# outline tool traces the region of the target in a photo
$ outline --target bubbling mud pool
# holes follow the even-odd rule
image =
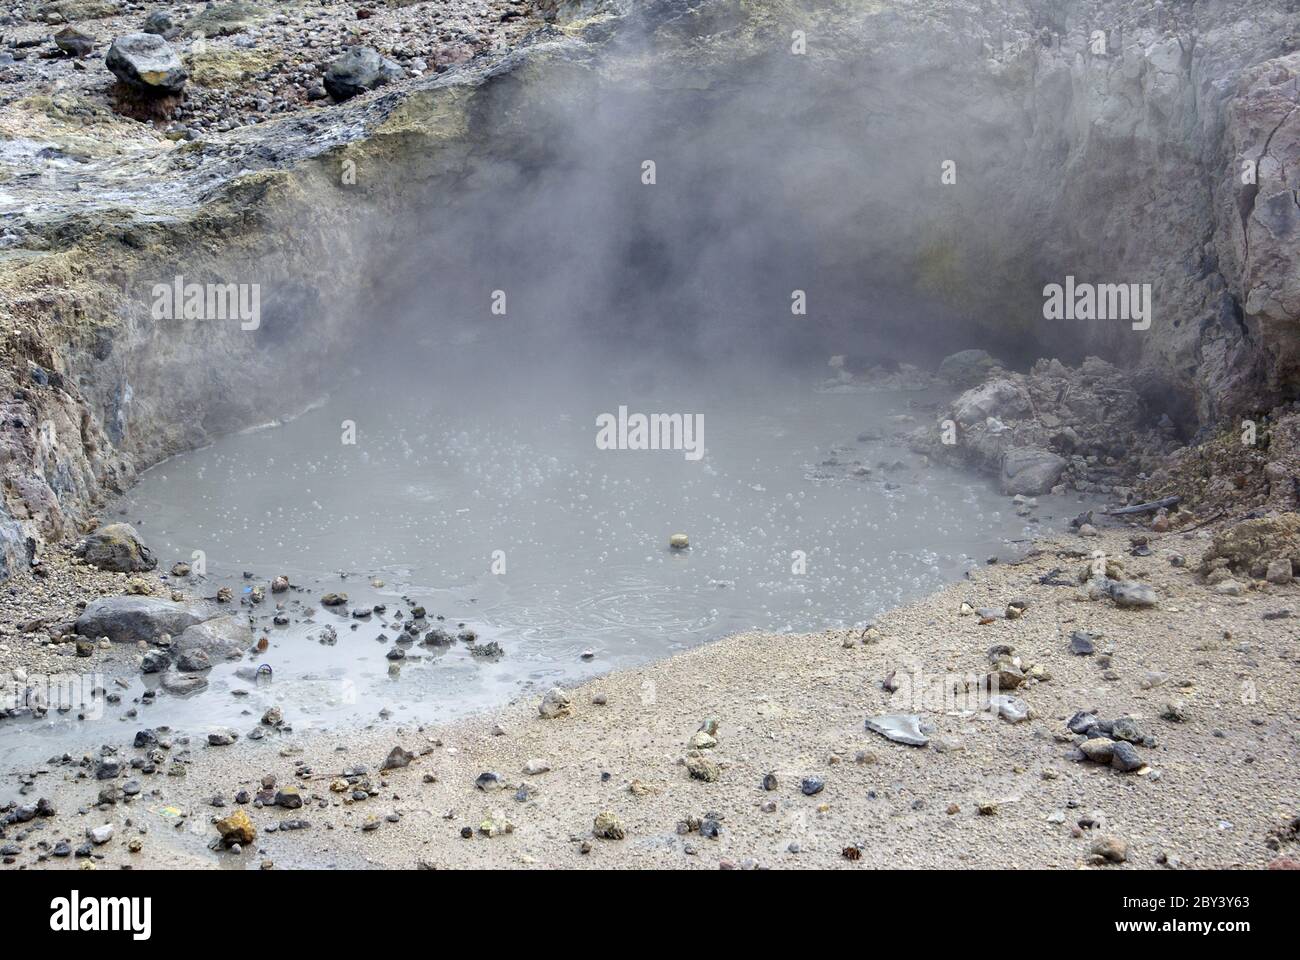
[[[378,721],[426,722],[446,719],[605,671],[632,666],[746,629],[794,633],[869,623],[878,613],[961,577],[965,571],[1079,512],[1074,499],[1042,497],[1030,520],[987,479],[924,463],[898,436],[931,419],[942,394],[932,391],[822,392],[809,380],[766,383],[712,394],[618,383],[547,391],[543,401],[526,388],[464,382],[444,391],[414,390],[399,380],[359,376],[324,403],[291,421],[245,432],[152,468],[106,518],[130,520],[158,556],[160,572],[201,555],[206,574],[171,582],[191,596],[210,598],[227,585],[237,598],[225,610],[250,617],[267,650],[212,669],[202,693],[140,700],[158,678],[139,674],[131,649],[120,649],[120,704],[99,704],[86,720],[73,711],[0,726],[0,762],[10,768],[61,752],[76,754],[150,726],[197,734],[219,724],[247,734],[270,705],[280,706],[292,730]],[[634,411],[702,414],[705,455],[692,461],[680,450],[600,450],[595,419],[621,405]],[[459,640],[444,648],[402,642],[405,659],[388,659],[415,604],[428,610],[422,629],[474,630],[479,645],[496,642],[505,654],[484,659]],[[250,604],[251,589],[286,574],[294,588]],[[318,599],[328,591],[348,594],[347,606],[323,608]],[[669,536],[688,533],[690,549],[670,550]],[[261,663],[271,667],[271,677],[249,678]],[[338,639],[320,642],[328,625]]]

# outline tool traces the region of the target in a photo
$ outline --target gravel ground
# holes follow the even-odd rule
[[[1265,613],[1300,609],[1298,588],[1257,584],[1240,597],[1218,596],[1169,559],[1174,553],[1199,558],[1205,534],[1155,536],[1150,557],[1130,557],[1126,530],[1085,539],[1069,536],[1041,543],[1042,554],[1021,564],[982,567],[973,578],[880,618],[875,643],[839,631],[795,637],[744,633],[636,670],[614,673],[571,690],[573,716],[543,720],[535,696],[469,721],[418,730],[381,723],[352,734],[296,733],[276,742],[197,745],[185,777],[150,776],[135,802],[97,809],[91,805],[101,785],[58,765],[36,779],[31,799],[48,795],[60,812],[8,830],[15,867],[31,864],[58,838],[81,843],[88,827],[112,823],[116,834],[90,858],[47,859],[45,865],[326,866],[674,867],[1080,867],[1102,836],[1126,842],[1127,862],[1103,869],[1259,867],[1299,851],[1293,833],[1268,842],[1298,814],[1296,619],[1262,619]],[[863,728],[867,716],[911,707],[881,689],[890,671],[934,677],[984,672],[994,644],[1008,644],[1040,675],[1013,692],[1034,710],[1024,723],[942,710],[922,712],[934,729],[928,748],[897,745]],[[1133,774],[1076,759],[1067,720],[1080,709],[1134,718],[1156,745],[1135,747],[1146,766]],[[1086,601],[1075,586],[1038,583],[1056,567],[1069,579],[1098,548],[1123,559],[1129,574],[1155,587],[1162,599],[1157,609],[1119,610],[1108,600]],[[243,805],[260,834],[255,851],[209,853],[215,819],[236,810],[235,792],[256,789],[267,774],[300,787],[307,804],[299,810]],[[717,745],[698,753],[718,764],[720,780],[702,783],[687,773],[688,741],[709,716],[718,719]],[[962,602],[1000,608],[1016,598],[1030,601],[1023,617],[989,622],[959,612]],[[345,769],[366,764],[371,788],[363,801],[329,789]],[[593,820],[612,810],[627,835],[621,840],[593,837]],[[1069,633],[1077,629],[1100,634],[1093,657],[1067,652]],[[384,756],[398,743],[416,755],[407,767],[378,774]],[[718,822],[717,838],[677,830],[690,817]],[[486,771],[499,773],[503,788],[484,791],[474,781]],[[800,781],[811,776],[825,781],[821,793],[805,796]],[[1169,701],[1178,701],[1186,719],[1176,722],[1161,717]],[[288,834],[267,829],[293,819],[309,823]],[[545,761],[548,772],[523,773],[530,758]],[[762,789],[767,773],[776,774],[775,790]]]
[[[103,62],[113,38],[140,31],[149,13],[169,13],[180,35],[168,39],[191,75],[182,104],[158,126],[179,136],[190,137],[229,130],[296,110],[329,108],[321,83],[325,67],[351,45],[371,46],[403,67],[405,78],[384,89],[397,89],[424,74],[445,70],[483,51],[512,45],[543,23],[526,0],[443,0],[396,5],[358,0],[242,4],[246,18],[234,18],[200,39],[206,3],[140,4],[69,0],[71,16],[45,18],[41,4],[28,5],[26,18],[15,14],[0,25],[0,109],[25,97],[53,93],[111,110],[109,90],[115,80]],[[61,56],[51,37],[70,24],[96,41],[95,50],[83,58]],[[215,9],[234,9],[228,2]]]

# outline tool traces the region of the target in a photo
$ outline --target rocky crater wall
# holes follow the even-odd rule
[[[139,175],[157,178],[170,197],[167,212],[62,206],[0,251],[4,414],[0,420],[0,576],[38,556],[44,544],[75,535],[137,471],[231,430],[292,413],[321,394],[361,351],[468,308],[480,292],[463,279],[484,249],[526,265],[520,281],[551,318],[575,290],[550,280],[595,254],[602,269],[580,284],[574,332],[589,337],[670,314],[677,339],[706,355],[759,330],[771,348],[884,354],[904,343],[930,342],[937,356],[980,345],[1013,362],[1100,355],[1128,373],[1149,414],[1186,441],[1225,419],[1295,397],[1299,366],[1300,101],[1295,2],[1262,0],[1250,4],[1096,0],[916,0],[912,3],[658,0],[647,4],[560,3],[548,12],[555,22],[511,51],[490,53],[400,89],[178,147],[164,145]],[[151,286],[179,276],[194,282],[258,282],[264,292],[260,326],[152,317]],[[1042,288],[1069,275],[1089,281],[1152,284],[1152,323],[1044,321]],[[811,289],[816,305],[801,328],[788,327],[790,290]],[[659,158],[657,207],[636,179],[642,160]],[[648,266],[632,289],[608,279],[630,265]],[[730,275],[763,283],[732,283],[725,297],[703,282]],[[941,182],[943,162],[955,163],[956,183]]]

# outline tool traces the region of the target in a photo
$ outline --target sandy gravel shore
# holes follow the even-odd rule
[[[103,868],[154,865],[631,868],[804,867],[1080,867],[1100,836],[1127,843],[1125,868],[1258,867],[1300,851],[1293,834],[1268,842],[1298,814],[1296,618],[1262,619],[1288,608],[1300,615],[1300,589],[1264,585],[1235,598],[1216,595],[1169,559],[1175,553],[1198,558],[1205,540],[1174,535],[1153,539],[1151,557],[1129,557],[1127,532],[1111,531],[1091,540],[1068,536],[1040,544],[1043,554],[1022,564],[988,566],[966,581],[884,616],[873,644],[841,631],[795,637],[744,633],[639,669],[610,674],[570,691],[573,716],[542,719],[538,694],[484,717],[422,730],[380,725],[353,735],[295,734],[281,741],[210,747],[196,742],[187,777],[146,777],[144,793],[131,803],[95,809],[99,784],[53,770],[37,782],[60,809],[23,840],[15,866],[30,865],[58,837],[80,843],[88,826],[115,823],[115,835],[90,861]],[[985,672],[995,644],[1010,644],[1025,664],[1049,675],[1010,692],[1033,708],[1032,718],[1016,724],[984,714],[923,712],[933,729],[927,748],[893,743],[863,728],[866,717],[900,707],[881,686],[887,674],[941,676]],[[1146,766],[1133,774],[1078,759],[1066,720],[1084,708],[1106,719],[1131,716],[1156,745],[1135,747]],[[1039,580],[1071,578],[1097,548],[1123,557],[1127,570],[1160,592],[1159,608],[1130,611]],[[299,787],[307,802],[298,810],[243,805],[259,833],[256,850],[209,852],[214,820],[232,813],[237,790],[256,792],[267,774]],[[719,765],[720,780],[704,783],[687,773],[688,741],[709,716],[718,719],[717,745],[697,753]],[[340,772],[366,764],[372,795],[355,802],[329,788]],[[1031,602],[1023,617],[989,622],[959,612],[961,602],[999,608],[1017,597]],[[612,810],[627,835],[620,840],[593,837],[593,820]],[[1069,653],[1068,636],[1075,629],[1101,634],[1092,657]],[[416,755],[407,767],[378,774],[384,756],[398,743]],[[719,824],[716,838],[677,826],[693,818]],[[503,787],[484,791],[474,783],[483,772],[499,773]],[[822,792],[806,797],[801,780],[824,780]],[[1163,719],[1169,701],[1177,701],[1185,720]],[[269,828],[295,819],[309,825],[287,833]],[[524,773],[529,760],[545,761],[547,773]],[[74,866],[88,861],[69,857],[44,864]],[[777,776],[775,790],[762,788],[767,773]]]

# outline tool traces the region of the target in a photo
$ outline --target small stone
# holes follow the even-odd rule
[[[1136,750],[1129,742],[1119,741],[1114,744],[1111,766],[1122,772],[1133,772],[1142,768],[1144,764]]]
[[[1071,633],[1069,643],[1069,652],[1077,656],[1092,656],[1095,652],[1094,636],[1086,632],[1076,630]]]
[[[381,771],[404,768],[410,764],[415,758],[414,754],[397,745],[393,747],[381,766]]]
[[[721,769],[717,763],[702,756],[694,756],[687,759],[686,765],[690,778],[706,782],[717,782],[721,776]]]
[[[87,830],[87,838],[94,844],[98,846],[107,843],[112,837],[114,833],[114,828],[111,824],[106,824]]]
[[[718,744],[716,738],[701,730],[692,735],[689,742],[690,748],[698,750],[703,749],[712,749]]]
[[[1125,840],[1115,837],[1108,836],[1100,838],[1093,842],[1089,849],[1090,854],[1099,862],[1122,863],[1128,859],[1128,846]]]
[[[1160,717],[1170,722],[1180,723],[1187,721],[1187,715],[1185,706],[1181,701],[1172,700],[1167,702],[1163,705]]]
[[[527,760],[523,767],[523,772],[528,775],[533,776],[548,772],[552,769],[549,763],[543,759],[537,758],[532,758]]]
[[[867,718],[865,724],[867,729],[877,733],[892,741],[914,746],[926,746],[930,739],[921,730],[920,717],[916,715],[900,714],[887,714]]]
[[[604,811],[596,816],[593,826],[593,833],[597,838],[615,840],[622,840],[627,835],[618,817],[612,811]]]
[[[825,786],[824,781],[816,777],[808,777],[802,779],[800,785],[801,792],[806,796],[813,796],[821,792]]]
[[[475,781],[475,786],[480,790],[488,792],[497,790],[504,786],[504,781],[500,774],[491,771],[487,771],[480,774]]]
[[[240,809],[215,824],[224,844],[228,847],[237,844],[252,844],[256,836],[253,825],[246,812]]]
[[[669,544],[672,549],[679,550],[687,549],[689,546],[689,539],[687,534],[681,533],[675,533],[670,536],[669,540]]]
[[[1079,748],[1086,758],[1097,763],[1107,764],[1111,762],[1114,752],[1115,745],[1113,740],[1103,737],[1097,737],[1085,741]]]
[[[571,699],[564,691],[557,687],[553,687],[545,695],[539,707],[539,713],[542,718],[550,719],[571,716],[572,712]]]

